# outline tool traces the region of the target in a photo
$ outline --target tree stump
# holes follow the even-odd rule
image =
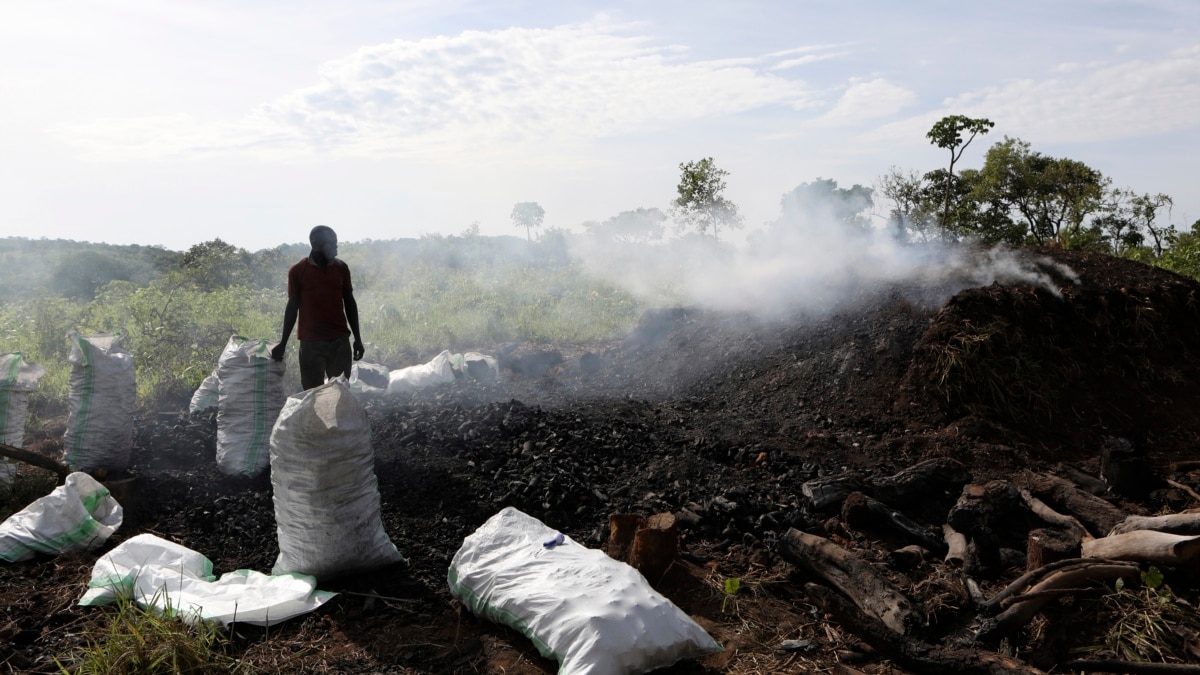
[[[610,525],[609,536],[603,548],[606,554],[615,560],[628,563],[636,531],[646,517],[636,514],[611,514],[610,519]]]
[[[614,514],[610,516],[610,534],[603,550],[612,558],[629,564],[640,572],[653,584],[659,582],[668,570],[679,558],[679,535],[675,516],[670,513],[660,513],[648,517],[635,514]]]
[[[1030,530],[1027,541],[1027,571],[1037,569],[1047,564],[1067,559],[1080,558],[1081,540],[1065,531],[1045,528]]]
[[[651,583],[658,583],[679,556],[679,535],[674,515],[670,513],[660,513],[648,517],[635,533],[629,557],[629,564],[640,571]]]

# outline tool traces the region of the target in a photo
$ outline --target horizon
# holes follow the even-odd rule
[[[946,167],[948,156],[924,137],[934,121],[950,113],[989,118],[996,127],[973,142],[955,169],[980,167],[987,149],[1007,136],[1028,141],[1037,153],[1081,161],[1112,179],[1114,187],[1173,197],[1170,222],[1184,229],[1200,218],[1194,166],[1200,123],[1191,112],[1200,99],[1200,4],[1180,0],[1020,1],[1000,7],[935,3],[723,2],[501,3],[368,0],[293,8],[282,3],[118,2],[83,6],[54,0],[0,9],[1,143],[7,154],[0,180],[0,235],[180,249],[215,239],[252,251],[305,240],[312,225],[328,223],[345,243],[462,234],[477,224],[481,236],[523,235],[508,218],[514,204],[533,200],[546,210],[544,227],[579,232],[581,224],[639,208],[668,209],[683,163],[709,157],[728,173],[726,196],[741,208],[746,223],[733,242],[779,216],[779,198],[798,185],[824,179],[872,188],[892,167],[923,172]],[[885,214],[889,204],[877,195],[875,213]]]

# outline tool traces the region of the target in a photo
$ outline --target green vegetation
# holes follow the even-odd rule
[[[104,609],[108,614],[105,627],[99,632],[89,634],[87,647],[58,663],[62,673],[74,675],[121,673],[137,674],[228,673],[240,674],[259,672],[226,653],[230,643],[220,626],[204,622],[189,626],[170,613],[165,614],[140,607],[130,599],[121,599],[113,607]]]
[[[1190,663],[1192,659],[1194,637],[1200,629],[1200,621],[1194,609],[1174,595],[1158,568],[1152,567],[1141,573],[1141,585],[1134,589],[1127,588],[1122,578],[1118,580],[1113,591],[1088,604],[1085,615],[1091,617],[1090,626],[1103,626],[1104,630],[1097,644],[1077,650],[1078,653],[1094,656],[1105,656],[1135,663]],[[1107,620],[1097,622],[1096,616]]]
[[[728,229],[736,229],[742,226],[742,219],[737,206],[723,195],[726,186],[725,177],[730,173],[716,166],[712,157],[680,164],[681,177],[677,187],[677,197],[672,203],[673,214],[682,227],[693,228],[701,236],[711,235],[714,240],[719,240],[719,231],[722,226]]]
[[[424,362],[443,349],[486,351],[506,341],[591,343],[625,335],[642,309],[629,294],[583,276],[567,259],[563,242],[549,231],[532,244],[511,237],[483,238],[473,229],[461,236],[348,243],[340,251],[353,273],[367,353],[365,360],[395,368]],[[283,247],[251,253],[217,240],[196,245],[181,255],[160,258],[163,268],[136,281],[112,270],[131,268],[133,263],[101,266],[79,272],[98,284],[87,298],[57,295],[56,267],[30,277],[27,292],[0,301],[0,352],[21,351],[48,370],[33,400],[65,400],[69,393],[68,332],[123,332],[136,359],[139,401],[143,406],[182,405],[214,367],[231,334],[278,339],[286,297],[286,269],[308,252],[307,246]],[[0,239],[0,257],[22,258],[31,255],[56,256],[57,247],[22,239]],[[97,247],[119,262],[144,250]],[[63,245],[78,262],[88,250],[73,242]]]

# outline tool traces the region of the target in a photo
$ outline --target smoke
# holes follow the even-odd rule
[[[589,273],[630,292],[643,301],[659,306],[679,305],[750,314],[763,319],[828,314],[865,293],[887,290],[898,292],[914,303],[937,306],[962,289],[995,284],[1029,283],[1061,297],[1055,277],[1077,283],[1078,275],[1064,266],[1045,259],[1005,248],[939,243],[910,244],[897,240],[890,231],[811,216],[779,220],[748,236],[743,246],[721,245],[709,237],[691,235],[653,245],[630,245],[587,235],[571,241],[570,253]]]

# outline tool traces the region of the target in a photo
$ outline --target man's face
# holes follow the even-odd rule
[[[327,234],[318,237],[315,243],[315,249],[327,260],[332,260],[337,256],[338,250],[337,238],[335,234]]]

